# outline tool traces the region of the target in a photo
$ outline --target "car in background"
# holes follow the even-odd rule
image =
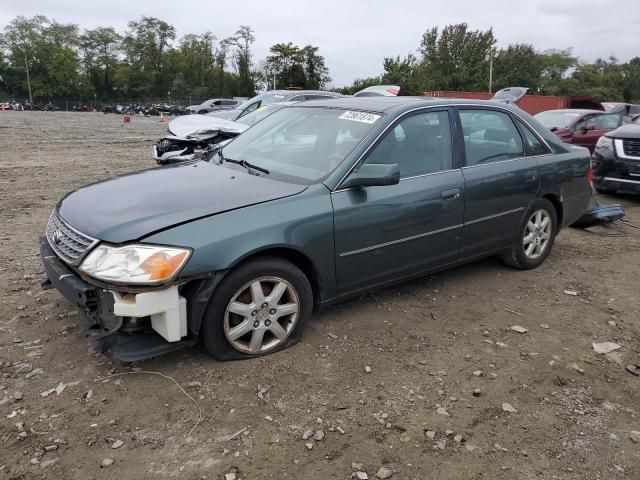
[[[550,130],[564,142],[581,146],[587,148],[592,154],[598,140],[602,135],[619,127],[623,122],[624,116],[621,112],[611,113],[596,110],[578,109],[560,109],[556,110],[551,110],[539,113],[533,117]]]
[[[352,96],[357,97],[365,97],[388,96],[398,96],[400,90],[400,86],[392,85],[375,85],[363,89],[357,92]]]
[[[153,157],[159,165],[166,165],[205,157],[218,146],[242,133],[248,128],[281,108],[299,103],[297,102],[281,102],[261,106],[256,110],[234,121],[227,120],[206,115],[183,116],[171,121],[167,127],[168,135],[159,139],[153,147]]]
[[[217,99],[210,99],[198,105],[191,105],[187,107],[187,114],[204,114],[209,113],[215,111],[232,109],[238,106],[240,102],[239,100],[225,99],[215,98]]]
[[[597,142],[592,158],[593,184],[596,190],[601,193],[622,192],[640,194],[640,115],[630,124],[624,125],[603,135]]]
[[[343,96],[341,94],[333,92],[316,90],[271,90],[250,99],[235,108],[229,110],[213,112],[208,115],[227,120],[234,121],[256,110],[261,106],[274,103],[287,102],[301,102],[305,101],[338,98]]]
[[[513,106],[490,101],[440,100],[406,97],[345,98],[301,103],[278,110],[230,141],[208,161],[194,161],[128,174],[80,188],[64,196],[54,208],[39,246],[46,277],[43,288],[55,288],[81,310],[88,326],[99,327],[104,334],[90,341],[93,349],[119,361],[136,361],[197,344],[218,360],[250,359],[282,350],[298,342],[314,311],[379,288],[492,255],[500,255],[507,265],[529,270],[542,264],[551,251],[558,232],[581,217],[591,199],[589,152],[585,149],[565,144],[525,112]]]

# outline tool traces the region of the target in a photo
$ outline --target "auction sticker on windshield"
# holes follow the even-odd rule
[[[356,111],[347,111],[340,115],[339,119],[347,120],[371,124],[375,123],[381,116],[376,114],[369,113]]]

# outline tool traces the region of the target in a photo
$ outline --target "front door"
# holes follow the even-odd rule
[[[465,162],[462,170],[465,181],[465,199],[464,230],[461,251],[461,258],[470,258],[482,255],[510,244],[518,235],[523,217],[537,194],[539,183],[537,162],[535,158],[526,156],[523,140],[510,115],[502,110],[479,109],[460,109],[458,113],[463,132],[465,156]]]
[[[395,163],[400,166],[401,180],[397,185],[338,190],[332,193],[334,220],[337,282],[339,294],[349,292],[454,262],[458,259],[464,207],[463,201],[464,187],[462,172],[453,161],[450,115],[447,110],[436,111],[430,110],[411,114],[398,121],[366,156],[364,163]]]

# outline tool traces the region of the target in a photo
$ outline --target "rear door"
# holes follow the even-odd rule
[[[483,255],[507,246],[517,237],[523,217],[536,196],[539,187],[538,166],[534,155],[527,156],[523,139],[510,114],[505,111],[487,108],[459,108],[457,112],[463,135],[464,163],[462,170],[465,182],[464,195],[465,202],[464,225],[460,258],[470,258]]]
[[[400,166],[401,180],[395,185],[337,190],[333,192],[336,269],[339,293],[345,293],[455,262],[458,258],[464,206],[463,197],[464,182],[451,132],[451,113],[446,109],[436,111],[431,110],[412,113],[398,121],[373,148],[364,159],[365,163],[396,163]]]
[[[593,114],[587,115],[580,120],[576,124],[571,143],[588,148],[593,153],[598,139],[605,133],[612,129],[605,129],[603,125],[603,119],[607,118],[610,123],[612,116],[617,125],[620,119],[620,114],[611,114],[607,115],[598,113]]]

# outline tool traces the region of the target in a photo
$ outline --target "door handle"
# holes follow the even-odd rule
[[[531,172],[527,172],[523,175],[525,176],[525,181],[529,182],[536,181],[537,177],[537,175],[535,171],[529,171]]]
[[[452,189],[443,191],[441,195],[443,200],[451,200],[456,199],[460,197],[460,189],[455,188],[457,189]]]

